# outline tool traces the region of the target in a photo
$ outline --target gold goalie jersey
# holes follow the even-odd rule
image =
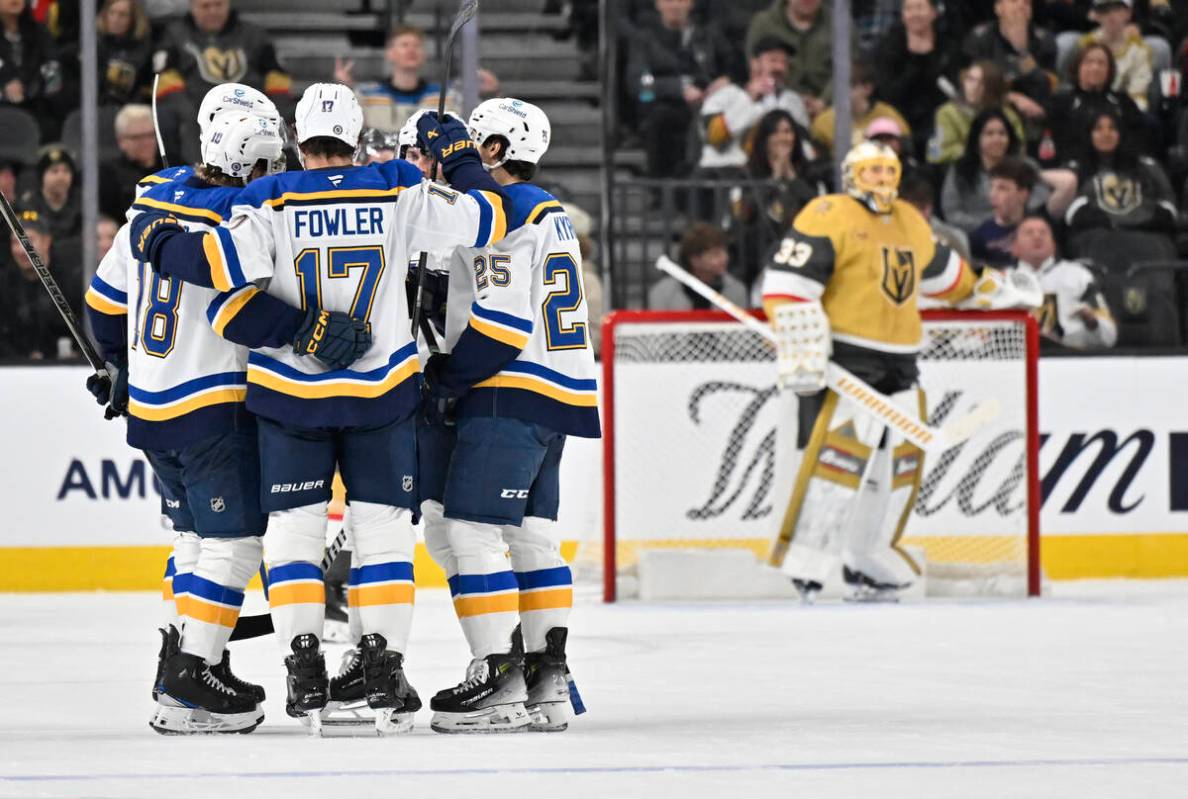
[[[800,212],[768,264],[763,283],[764,302],[820,300],[829,319],[835,341],[889,353],[913,354],[921,347],[922,327],[916,298],[921,294],[949,303],[956,303],[971,293],[976,277],[968,265],[950,249],[935,242],[928,223],[914,207],[901,200],[893,200],[889,213],[876,214],[849,194],[833,194],[814,199]]]

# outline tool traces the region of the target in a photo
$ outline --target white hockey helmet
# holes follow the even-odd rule
[[[296,106],[295,123],[298,144],[302,144],[311,138],[324,136],[337,139],[353,147],[357,147],[363,125],[363,112],[353,91],[345,85],[330,83],[314,83],[307,88]]]
[[[202,158],[205,165],[216,168],[225,175],[236,178],[246,179],[260,160],[267,161],[266,174],[274,174],[285,169],[282,155],[283,145],[279,118],[262,116],[236,111],[226,111],[212,121],[208,130],[207,140],[202,147]]]
[[[279,118],[275,104],[261,92],[247,85],[238,83],[224,83],[210,89],[204,97],[200,106],[197,119],[200,131],[200,144],[205,145],[211,124],[217,116],[227,111],[238,111],[261,116],[271,116]]]
[[[397,155],[400,159],[405,157],[406,148],[412,146],[420,146],[418,143],[418,132],[417,125],[420,119],[426,114],[436,112],[430,109],[420,109],[411,115],[400,129],[397,138]]]
[[[551,127],[548,118],[540,108],[532,104],[513,98],[492,98],[478,105],[469,116],[468,127],[472,139],[480,147],[492,136],[497,135],[507,139],[508,145],[498,166],[509,160],[522,161],[537,164],[548,149],[551,132]]]

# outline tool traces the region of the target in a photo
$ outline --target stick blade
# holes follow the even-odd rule
[[[941,450],[947,449],[962,443],[977,433],[998,416],[1001,411],[1001,404],[998,399],[992,397],[981,402],[967,414],[946,424],[940,429],[936,449]]]

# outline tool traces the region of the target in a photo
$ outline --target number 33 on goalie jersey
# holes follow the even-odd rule
[[[848,195],[835,194],[814,199],[802,210],[769,261],[763,283],[764,299],[820,300],[829,319],[834,340],[883,352],[914,353],[920,348],[922,329],[917,303],[920,294],[953,304],[968,296],[976,280],[972,271],[953,251],[935,242],[927,222],[912,205],[896,199],[889,214],[876,214]]]
[[[446,348],[452,353],[442,382],[458,393],[468,388],[457,409],[462,416],[508,416],[582,438],[600,436],[595,367],[588,332],[587,306],[584,302],[581,255],[573,226],[557,199],[534,185],[522,183],[503,186],[511,206],[508,237],[488,249],[458,249],[451,265],[447,307]]]
[[[251,316],[252,296],[261,291],[301,310],[316,307],[350,314],[370,326],[373,346],[347,370],[329,371],[316,359],[296,355],[290,346],[260,347],[251,352],[248,363],[248,408],[256,414],[279,420],[298,420],[306,427],[360,426],[385,423],[412,413],[419,399],[416,377],[420,366],[410,329],[405,284],[407,268],[419,250],[442,251],[458,246],[485,246],[503,237],[506,225],[501,199],[476,190],[465,194],[422,182],[420,170],[405,161],[396,161],[370,167],[343,167],[291,172],[255,181],[240,195],[231,222],[203,242],[212,284],[228,290],[211,314],[226,328],[242,313]]]

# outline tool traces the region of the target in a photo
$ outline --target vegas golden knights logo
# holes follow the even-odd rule
[[[1140,183],[1128,177],[1118,175],[1112,172],[1107,172],[1094,178],[1094,182],[1100,205],[1106,212],[1117,215],[1124,215],[1134,211],[1142,204],[1142,192]]]
[[[897,305],[901,305],[911,298],[915,291],[916,271],[914,254],[910,249],[882,247],[883,272],[882,289],[889,299]]]
[[[1042,306],[1031,313],[1036,318],[1040,331],[1047,334],[1053,334],[1063,337],[1063,332],[1059,320],[1057,301],[1055,294],[1045,294]]]
[[[247,71],[246,53],[241,49],[222,49],[215,47],[206,47],[200,51],[191,44],[187,44],[186,49],[195,59],[199,73],[204,81],[213,84],[229,82],[241,82]]]

